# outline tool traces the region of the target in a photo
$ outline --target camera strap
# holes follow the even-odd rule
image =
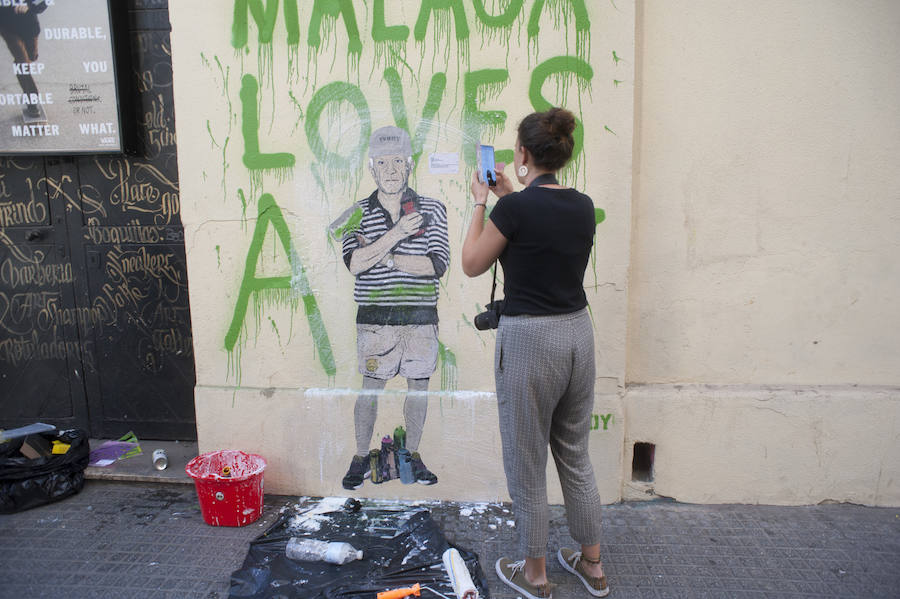
[[[495,260],[493,267],[493,275],[492,288],[490,296],[490,301],[492,305],[495,298],[495,292],[497,284],[497,269],[499,266],[499,260]]]

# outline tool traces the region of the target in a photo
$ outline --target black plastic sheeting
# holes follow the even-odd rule
[[[0,513],[13,513],[54,502],[79,492],[84,486],[84,471],[88,465],[90,449],[86,432],[79,429],[72,429],[55,434],[41,433],[40,435],[50,441],[57,439],[72,446],[65,454],[32,459],[22,456],[19,451],[22,445],[22,439],[15,440],[0,444]]]
[[[242,568],[232,574],[229,598],[278,599],[327,599],[346,598],[375,599],[378,592],[404,587],[412,587],[415,583],[432,588],[448,597],[455,597],[442,561],[443,551],[454,546],[464,559],[481,598],[489,599],[488,587],[476,555],[448,542],[427,509],[363,502],[361,510],[354,512],[349,509],[330,513],[318,523],[322,527],[313,533],[296,527],[295,517],[302,516],[302,509],[285,511],[272,526],[252,542]],[[285,556],[286,545],[291,536],[349,543],[363,552],[363,559],[340,565],[294,561]],[[423,599],[438,598],[436,594],[424,589],[420,593]]]

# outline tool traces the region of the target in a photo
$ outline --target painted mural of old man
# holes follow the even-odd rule
[[[342,482],[345,489],[359,488],[370,473],[369,448],[376,418],[378,392],[397,374],[407,379],[408,391],[404,405],[406,448],[411,454],[412,479],[422,484],[434,484],[438,479],[424,464],[418,450],[427,413],[427,389],[438,360],[438,323],[437,304],[440,278],[449,266],[449,254],[446,209],[440,201],[420,196],[407,186],[413,163],[410,138],[405,130],[395,127],[381,127],[371,135],[369,147],[369,169],[378,189],[350,210],[352,226],[345,226],[342,241],[343,260],[355,278],[354,298],[357,304],[357,347],[359,371],[363,376],[363,390],[357,399],[354,412],[357,451]]]

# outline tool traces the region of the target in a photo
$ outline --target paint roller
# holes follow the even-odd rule
[[[479,599],[479,595],[467,567],[458,550],[452,548],[445,551],[442,556],[444,566],[449,576],[454,593],[458,599]],[[421,590],[427,590],[446,599],[446,596],[428,587],[421,586],[417,583],[412,587],[399,588],[378,593],[376,599],[403,599],[410,596],[421,597]]]
[[[454,592],[459,599],[479,599],[479,595],[466,565],[458,550],[454,548],[450,548],[444,552],[442,557],[444,566],[449,576]]]

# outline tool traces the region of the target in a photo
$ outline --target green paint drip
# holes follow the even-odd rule
[[[247,211],[247,201],[243,189],[238,188],[237,192],[242,206],[242,222],[244,226],[246,226],[247,220],[246,209]]]
[[[456,32],[455,36],[458,41],[465,40],[469,38],[469,29],[467,24],[465,11],[461,0],[422,0],[419,13],[414,30],[414,37],[418,42],[422,42],[425,38],[428,24],[433,12],[437,10],[444,11],[451,10],[455,24]],[[448,25],[442,33],[446,33],[449,39],[449,20]],[[446,15],[446,11],[435,15],[436,22],[441,15]]]
[[[396,67],[401,60],[405,64],[405,50],[410,31],[406,25],[386,26],[385,19],[384,0],[374,0],[373,15],[372,37],[375,43],[374,48],[375,60],[372,67]]]
[[[270,323],[271,327],[275,333],[278,341],[279,347],[283,347],[281,338],[279,330],[273,318],[269,316],[268,319]]]
[[[524,21],[523,0],[509,0],[504,11],[499,14],[490,14],[483,0],[472,0],[476,16],[475,26],[482,39],[482,45],[489,43],[495,43],[505,48],[510,48],[513,31],[513,27],[518,21],[520,34]],[[508,71],[510,54],[508,51],[505,55],[506,67]],[[495,1],[491,4],[493,8],[499,2]]]
[[[216,244],[215,249],[217,257],[217,265],[220,271],[221,269],[221,262],[220,249],[220,245]]]
[[[566,39],[566,47],[568,51],[569,16],[570,10],[573,16],[576,33],[575,55],[582,60],[587,60],[590,55],[590,20],[585,0],[535,0],[531,10],[527,30],[529,41],[529,47],[537,60],[539,50],[538,43],[540,31],[540,19],[546,6],[551,16],[551,20],[555,29],[565,31]]]
[[[211,130],[210,120],[206,120],[206,127],[213,146],[215,147],[219,147],[219,145],[215,140],[214,136]]]
[[[289,90],[288,93],[289,98],[294,106],[298,113],[298,117],[293,128],[291,133],[293,134],[296,130],[299,125],[300,121],[304,118],[304,112],[302,106],[294,95],[292,90]]]
[[[431,17],[434,16],[433,35],[432,71],[437,71],[435,62],[438,58],[438,50],[441,46],[441,41],[446,40],[443,46],[443,65],[449,63],[450,54],[451,26],[451,14],[455,31],[455,38],[457,42],[457,64],[462,59],[467,65],[469,61],[469,47],[468,43],[469,31],[464,8],[461,0],[422,0],[419,14],[414,29],[414,37],[420,50],[420,54],[424,56],[424,42]]]
[[[591,253],[591,262],[594,275],[594,289],[596,290],[599,284],[598,280],[597,265],[597,257],[596,232],[595,234],[594,241]],[[595,208],[594,213],[595,227],[605,221],[606,216],[604,210],[600,208]]]
[[[488,13],[483,0],[473,0],[473,4],[478,23],[489,29],[509,29],[520,15],[522,11],[524,0],[510,0],[506,9],[500,15],[493,15]]]
[[[327,374],[333,376],[336,370],[331,344],[313,291],[310,286],[303,266],[296,251],[282,212],[271,194],[266,193],[260,196],[258,218],[248,252],[243,276],[231,323],[224,339],[225,350],[232,354],[243,332],[249,298],[254,297],[254,308],[258,330],[260,319],[260,302],[284,305],[288,301],[296,301],[298,294],[302,301],[320,363]],[[256,277],[259,256],[270,224],[274,228],[290,263],[292,276]]]
[[[327,186],[323,185],[323,189],[333,189],[331,183],[359,186],[360,166],[363,162],[371,131],[371,120],[367,100],[358,86],[343,82],[333,82],[316,91],[307,108],[305,126],[305,131],[309,146],[319,165],[323,168]],[[349,103],[356,111],[355,125],[359,126],[359,136],[347,155],[341,155],[328,148],[320,132],[320,120],[325,116],[328,122],[337,122],[339,126],[340,107],[343,102]]]
[[[485,137],[492,138],[501,133],[505,126],[507,115],[506,111],[496,110],[483,111],[479,109],[479,104],[485,100],[497,98],[509,80],[509,72],[504,69],[483,69],[477,71],[467,72],[464,77],[463,129],[465,139],[463,149],[465,164],[469,167],[474,168],[476,157],[474,144]]]
[[[315,0],[312,10],[308,32],[308,43],[310,47],[320,48],[322,40],[321,33],[323,18],[328,17],[335,20],[339,17],[343,18],[348,38],[348,53],[361,55],[362,47],[359,31],[353,6],[352,0]]]
[[[438,353],[441,364],[441,389],[445,391],[454,391],[457,389],[458,375],[457,361],[454,353],[441,342],[439,341]]]
[[[235,0],[233,17],[232,34],[232,46],[237,49],[245,47],[248,41],[248,9],[257,25],[258,31],[258,40],[260,44],[268,44],[272,42],[274,28],[277,16],[278,0],[267,0],[264,9],[262,0]],[[296,9],[296,0],[292,0]],[[286,0],[287,4],[291,0]]]
[[[593,70],[588,63],[578,58],[569,56],[559,56],[550,59],[536,66],[532,73],[532,77],[529,87],[529,98],[535,111],[545,111],[556,105],[564,105],[564,101],[553,103],[543,97],[543,87],[545,82],[552,77],[557,83],[561,74],[571,75],[585,80],[589,83],[593,77]],[[561,173],[561,181],[566,182],[574,182],[578,177],[578,172],[585,160],[582,154],[584,136],[584,129],[582,121],[576,117],[576,127],[573,133],[575,144],[572,157],[568,165]],[[580,109],[577,113],[582,116]]]
[[[242,109],[242,131],[245,147],[243,157],[243,164],[252,171],[264,170],[269,171],[280,171],[284,174],[290,173],[295,163],[295,156],[291,153],[261,153],[259,147],[259,120],[257,114],[257,96],[259,88],[255,77],[249,74],[243,76],[240,94]]]
[[[442,73],[436,73],[431,80],[427,97],[423,110],[421,119],[412,138],[413,161],[415,170],[419,163],[419,159],[423,151],[425,142],[433,120],[440,107],[446,86],[446,75]],[[389,87],[391,106],[396,125],[409,133],[411,130],[403,97],[403,91],[399,73],[393,68],[387,68],[384,73],[384,78]]]

